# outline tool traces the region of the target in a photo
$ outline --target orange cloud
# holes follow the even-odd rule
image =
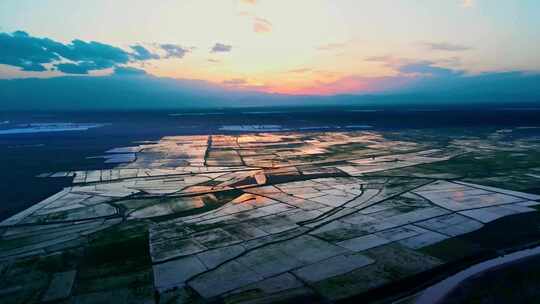
[[[256,17],[255,19],[254,17],[254,22],[253,26],[254,32],[259,33],[264,33],[271,32],[272,30],[272,23],[269,21],[265,19]]]
[[[309,72],[313,71],[312,70],[311,68],[297,68],[299,69],[294,69],[287,71],[290,73],[301,74]]]
[[[404,87],[414,81],[416,77],[410,76],[369,77],[354,75],[349,75],[330,81],[316,81],[310,85],[300,86],[296,85],[272,86],[265,87],[262,91],[270,93],[276,93],[296,95],[326,95],[347,94],[370,93],[379,92],[391,89],[398,89]]]

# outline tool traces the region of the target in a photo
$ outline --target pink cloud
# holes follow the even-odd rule
[[[328,44],[327,44],[316,47],[317,50],[321,51],[325,51],[340,50],[347,46],[347,43],[330,43]]]

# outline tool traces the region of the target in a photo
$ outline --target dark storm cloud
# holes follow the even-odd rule
[[[97,69],[93,65],[86,63],[81,63],[77,64],[71,63],[58,63],[60,64],[55,64],[54,67],[59,71],[68,74],[88,74],[89,71]]]
[[[216,43],[213,47],[212,46],[211,53],[226,52],[230,52],[232,49],[232,47],[233,46],[220,43]]]
[[[404,74],[427,74],[433,76],[438,76],[442,77],[462,75],[462,71],[457,71],[446,68],[434,66],[435,63],[430,61],[420,61],[403,65],[398,68],[398,71]]]
[[[25,71],[45,71],[46,69],[44,65],[60,59],[60,57],[56,52],[64,51],[66,47],[62,44],[46,38],[37,38],[29,36],[26,32],[18,31],[11,34],[5,33],[0,33],[0,64],[4,64],[18,67]]]
[[[117,76],[142,76],[147,75],[147,72],[141,69],[130,67],[115,67],[113,76],[114,75]]]
[[[118,64],[124,64],[130,61],[130,54],[119,48],[109,45],[97,42],[87,42],[80,40],[75,40],[70,44],[65,45],[65,49],[58,53],[61,57],[72,61],[72,63],[55,63],[54,66],[60,71],[69,74],[86,74],[90,71],[95,70],[100,70],[114,67]]]
[[[465,73],[461,70],[459,70],[442,67],[439,65],[455,65],[460,62],[458,58],[452,58],[435,62],[430,60],[418,60],[395,57],[387,55],[381,56],[373,56],[363,59],[366,61],[380,63],[387,67],[392,69],[399,73],[398,77],[418,76],[451,77],[461,76]]]
[[[141,45],[134,45],[130,47],[133,52],[129,52],[117,47],[107,44],[94,41],[87,42],[82,40],[76,39],[66,44],[47,38],[34,37],[23,31],[17,31],[12,33],[0,33],[0,64],[14,66],[26,71],[39,71],[56,70],[68,74],[87,74],[91,71],[111,68],[131,62],[137,62],[155,59],[160,59],[160,56]],[[159,46],[166,53],[164,58],[182,58],[187,51],[179,46],[170,44],[164,44]]]
[[[94,41],[88,42],[76,39],[70,44],[65,45],[65,48],[58,54],[61,56],[72,61],[82,62],[88,64],[94,63],[98,67],[111,67],[115,64],[120,63],[127,63],[130,59],[130,54],[120,48]]]
[[[162,44],[161,43],[160,48],[165,51],[165,58],[183,58],[190,50],[179,45],[173,44]]]
[[[144,60],[159,59],[160,57],[159,55],[151,52],[147,49],[144,47],[140,45],[134,45],[130,48],[135,52],[131,55],[134,59],[144,61]]]

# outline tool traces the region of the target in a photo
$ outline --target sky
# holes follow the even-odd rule
[[[223,89],[237,91],[302,95],[370,94],[423,87],[441,79],[460,83],[503,73],[517,73],[525,78],[540,72],[540,2],[536,0],[245,0],[163,0],[155,1],[127,0],[101,0],[83,1],[61,0],[1,0],[0,5],[0,79],[45,78],[72,76],[142,75],[183,80],[198,80]]]

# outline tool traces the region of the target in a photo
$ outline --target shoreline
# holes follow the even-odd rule
[[[521,252],[527,252],[534,249],[534,253],[506,261],[502,264],[495,265],[475,274],[477,275],[494,269],[498,267],[505,267],[510,266],[514,263],[520,263],[522,259],[527,259],[540,255],[540,240],[530,241],[523,244],[519,244],[503,248],[484,248],[474,254],[453,261],[447,262],[441,265],[431,269],[369,290],[357,295],[337,301],[336,303],[357,303],[362,301],[372,303],[413,304],[439,303],[455,289],[450,290],[434,302],[432,298],[427,301],[419,302],[420,298],[418,298],[423,296],[427,289],[431,288],[473,267],[507,256],[514,256]],[[495,230],[498,229],[494,224],[503,220],[507,221],[532,214],[533,213],[525,213],[499,219],[489,224],[491,229]],[[486,233],[486,231],[475,231],[469,234],[479,234]],[[465,277],[458,282],[463,282],[475,275]]]
[[[537,244],[535,247],[518,250],[513,252],[504,254],[466,268],[447,278],[425,289],[413,303],[418,304],[427,304],[440,303],[446,299],[452,292],[470,279],[477,276],[481,276],[490,271],[499,268],[513,267],[513,264],[522,262],[527,259],[540,255],[540,244]]]

